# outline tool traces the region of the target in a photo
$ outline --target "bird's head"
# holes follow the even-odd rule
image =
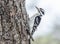
[[[36,8],[40,14],[40,16],[46,15],[45,14],[45,13],[44,9],[36,7]]]

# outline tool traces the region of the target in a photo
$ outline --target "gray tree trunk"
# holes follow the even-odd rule
[[[27,13],[25,7],[25,0],[0,0],[0,44],[30,44],[30,39],[28,39],[28,35],[26,31],[27,28],[29,31],[29,26],[28,21],[29,17],[28,19]]]

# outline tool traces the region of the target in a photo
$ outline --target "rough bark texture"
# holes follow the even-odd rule
[[[29,27],[28,20],[29,19],[26,12],[25,7],[25,0],[0,0],[0,44],[29,44],[30,41],[29,41],[27,32],[26,31],[27,28],[29,31]]]

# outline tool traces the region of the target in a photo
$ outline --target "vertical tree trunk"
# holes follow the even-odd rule
[[[25,0],[0,0],[0,44],[29,44],[30,40],[29,42],[27,31],[26,33],[26,29],[30,30],[29,29],[28,18],[25,7]]]

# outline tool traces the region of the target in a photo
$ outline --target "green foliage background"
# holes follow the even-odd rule
[[[49,36],[40,37],[36,39],[35,39],[34,43],[32,40],[31,43],[34,44],[60,44],[60,40],[53,38],[52,39],[52,35],[47,35]]]

